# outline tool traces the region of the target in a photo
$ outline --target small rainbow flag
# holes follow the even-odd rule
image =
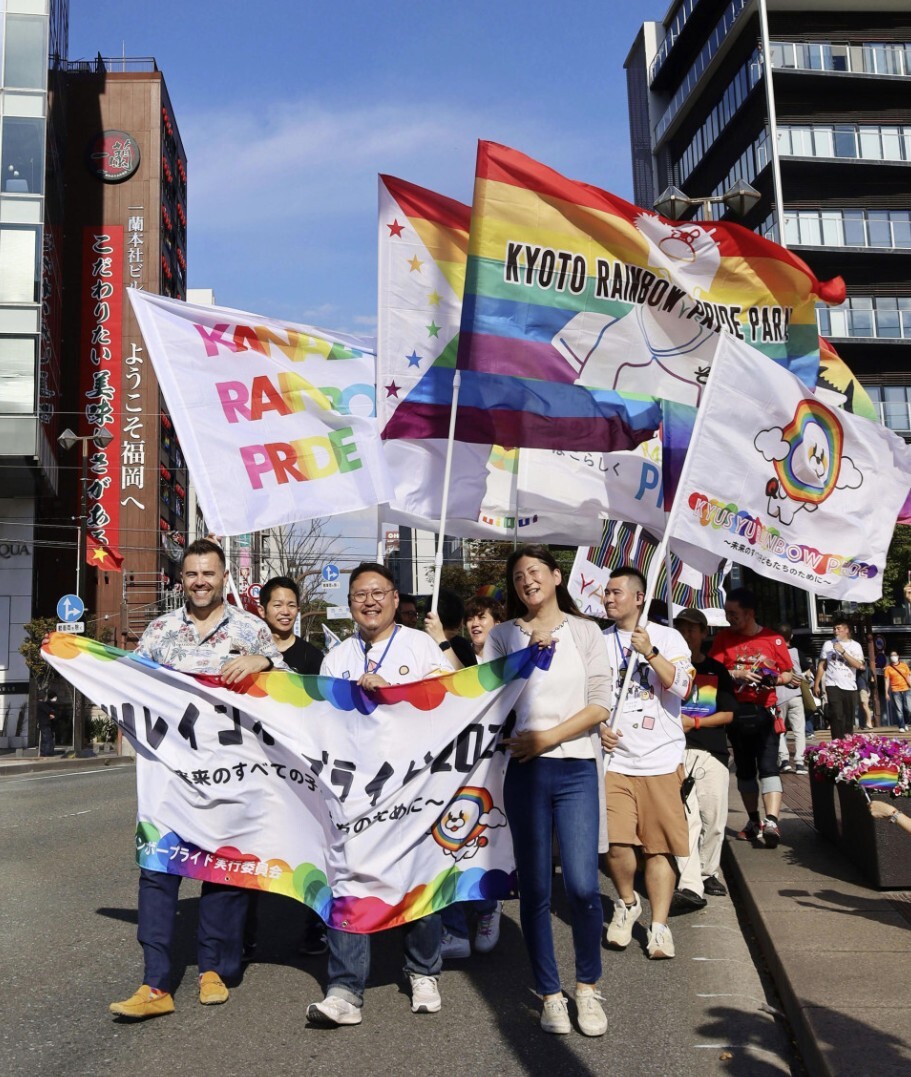
[[[859,778],[859,783],[862,788],[869,790],[891,790],[895,785],[898,779],[898,772],[897,767],[880,767],[872,768]]]

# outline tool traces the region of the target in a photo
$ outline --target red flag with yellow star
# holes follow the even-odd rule
[[[100,543],[89,533],[86,540],[86,560],[89,565],[104,571],[121,571],[124,558],[116,549],[107,545]]]

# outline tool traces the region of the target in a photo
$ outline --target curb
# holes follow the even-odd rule
[[[135,765],[135,760],[130,756],[102,755],[66,759],[62,758],[44,762],[37,758],[25,759],[13,757],[0,758],[0,779],[23,774],[76,772],[97,769],[101,767],[112,767],[117,768]]]
[[[774,942],[774,927],[770,918],[756,901],[748,879],[732,847],[734,839],[726,838],[722,855],[724,873],[734,878],[768,968],[780,996],[803,1062],[810,1077],[831,1077],[834,1073],[819,1048],[818,1041],[806,1016],[805,1008],[801,1005],[785,966],[780,957]]]

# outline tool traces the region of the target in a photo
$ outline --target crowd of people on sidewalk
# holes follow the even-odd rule
[[[794,734],[799,770],[806,736],[800,663],[787,626],[772,630],[757,623],[755,598],[746,588],[731,591],[724,606],[728,624],[709,645],[709,623],[700,609],[679,609],[669,625],[655,604],[645,617],[646,581],[635,567],[615,568],[602,596],[611,625],[604,631],[571,598],[558,563],[545,545],[519,546],[507,560],[505,606],[490,596],[463,602],[446,591],[419,631],[417,602],[399,592],[385,565],[364,562],[350,574],[348,599],[355,632],[325,654],[293,633],[301,601],[295,581],[279,576],[262,586],[259,617],[224,602],[225,555],[217,543],[202,539],[186,548],[181,571],[186,605],[150,623],[136,653],[183,672],[219,675],[227,685],[272,668],[352,680],[367,692],[433,677],[534,646],[551,650],[549,668],[534,670],[514,709],[514,725],[503,741],[508,757],[502,798],[516,862],[520,921],[535,990],[542,1000],[541,1028],[560,1035],[573,1029],[554,946],[550,911],[557,857],[573,926],[575,1024],[584,1035],[599,1036],[608,1028],[599,988],[604,950],[627,949],[649,901],[644,953],[653,962],[676,957],[669,918],[727,896],[719,868],[728,809],[729,744],[748,822],[737,837],[774,850],[780,841],[781,772],[790,768],[785,729]],[[414,1014],[440,1011],[443,963],[491,953],[499,942],[501,901],[460,902],[411,922],[401,931],[405,973]],[[199,904],[197,946],[199,1002],[222,1004],[256,950],[256,903],[245,888],[203,883]],[[309,1022],[327,1027],[361,1024],[370,967],[371,937],[329,927],[307,906],[294,915],[306,956],[328,952],[327,992],[305,1009]],[[173,1012],[171,952],[181,877],[142,869],[139,880],[139,937],[145,964],[142,986],[131,997],[109,1006],[121,1018],[141,1019]],[[848,684],[865,663],[847,625],[839,623],[821,655],[814,684],[830,701],[834,733],[852,719],[857,690]],[[606,925],[599,876],[603,866],[617,895]],[[901,666],[892,662],[891,694],[901,694]]]

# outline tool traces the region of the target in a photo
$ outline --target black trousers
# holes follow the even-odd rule
[[[832,740],[845,737],[852,733],[858,701],[858,694],[856,690],[850,690],[832,686],[826,686],[827,709]]]

